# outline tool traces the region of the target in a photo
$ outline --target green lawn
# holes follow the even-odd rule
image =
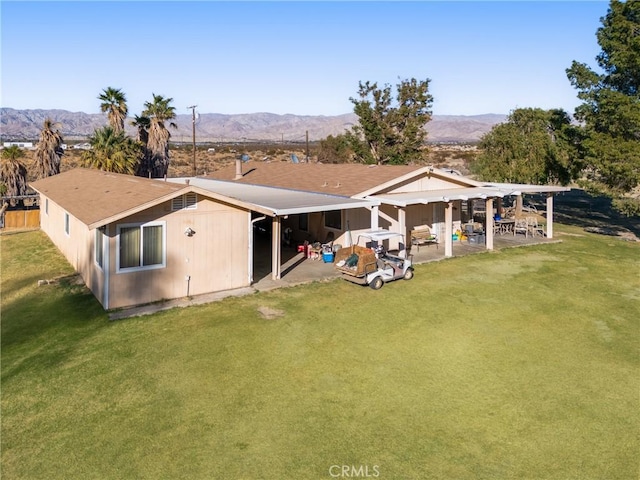
[[[393,282],[378,292],[339,280],[290,288],[110,323],[94,297],[65,278],[56,284],[37,286],[38,280],[69,276],[73,271],[41,232],[1,235],[2,272],[2,426],[2,479],[332,479],[344,466],[354,466],[347,473],[386,479],[638,479],[639,425],[640,245],[586,232],[574,227],[556,226],[562,243],[485,253],[417,266],[414,280]],[[265,319],[265,308],[277,316]]]

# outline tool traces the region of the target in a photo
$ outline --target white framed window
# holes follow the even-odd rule
[[[106,238],[104,234],[104,227],[95,229],[95,254],[94,258],[97,265],[102,269],[104,268],[104,250],[106,242],[105,243]]]
[[[197,209],[197,195],[195,192],[191,192],[172,199],[171,208],[172,211],[176,211],[186,209]]]
[[[335,210],[333,211],[327,211],[324,216],[325,220],[324,223],[325,227],[340,230],[342,229],[342,210]]]
[[[117,246],[118,252],[116,270],[118,272],[127,272],[132,271],[163,268],[166,267],[166,222],[150,222],[142,224],[123,224],[117,226]]]
[[[66,211],[64,214],[64,230],[66,235],[69,236],[70,234],[70,216]]]

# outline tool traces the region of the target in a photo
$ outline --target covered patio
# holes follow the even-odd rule
[[[251,284],[270,285],[305,282],[338,276],[333,264],[307,259],[302,252],[298,252],[297,245],[285,246],[282,241],[282,221],[292,215],[304,213],[361,209],[369,210],[370,229],[385,228],[405,234],[406,248],[411,249],[411,242],[408,236],[412,219],[419,212],[439,210],[443,214],[431,225],[438,234],[438,245],[415,247],[410,251],[416,264],[450,257],[515,246],[549,242],[553,239],[553,195],[557,192],[569,190],[565,187],[494,184],[473,187],[372,194],[357,198],[256,185],[239,184],[234,182],[200,178],[172,179],[177,182],[189,181],[191,185],[228,197],[240,199],[252,208],[254,214],[248,229],[258,220],[266,220],[271,223],[270,242],[250,242]],[[547,193],[544,236],[530,238],[520,235],[499,235],[494,232],[494,215],[485,213],[500,211],[503,196],[515,196],[517,209],[521,209],[523,192]],[[454,234],[463,227],[459,211],[454,217],[454,211],[461,209],[464,201],[470,206],[473,201],[481,201],[485,215],[483,220],[484,236],[481,242],[475,243],[456,240]],[[358,230],[352,230],[353,242],[357,241]],[[473,219],[473,211],[467,213]]]
[[[470,188],[451,188],[427,191],[417,191],[377,194],[365,198],[378,200],[382,204],[396,208],[396,218],[387,218],[394,224],[391,230],[402,232],[408,232],[409,223],[406,219],[410,216],[415,217],[415,211],[423,210],[429,207],[443,209],[443,218],[431,225],[440,240],[440,244],[444,246],[444,256],[449,257],[454,256],[454,234],[464,226],[462,212],[458,212],[456,219],[453,211],[460,210],[464,201],[468,209],[476,200],[483,203],[483,215],[481,221],[483,225],[484,240],[480,246],[489,250],[496,248],[497,236],[494,215],[502,211],[502,201],[504,197],[515,196],[515,217],[522,217],[522,193],[543,193],[547,194],[545,216],[545,238],[553,239],[553,198],[555,193],[570,190],[565,187],[506,184],[495,183]],[[469,222],[476,222],[473,211],[467,211],[466,216]]]
[[[325,263],[321,260],[313,260],[305,257],[303,253],[299,253],[293,248],[282,248],[282,266],[280,279],[272,279],[270,264],[265,264],[256,269],[254,288],[259,291],[263,291],[281,287],[333,279],[340,276],[333,263]],[[543,237],[526,237],[522,235],[508,235],[495,235],[493,251],[498,251],[508,248],[523,247],[542,244],[554,243],[560,240]],[[409,254],[413,255],[413,263],[417,265],[440,260],[448,258],[442,245],[420,246],[419,250],[415,247],[409,250]],[[459,240],[452,242],[453,256],[462,256],[487,252],[486,246],[482,244],[474,244]]]

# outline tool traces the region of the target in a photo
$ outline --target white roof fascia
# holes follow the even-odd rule
[[[515,184],[511,183],[495,183],[485,183],[484,186],[496,188],[503,190],[510,190],[515,193],[509,193],[515,195],[522,193],[540,193],[561,192],[570,191],[571,187],[548,185]]]
[[[311,213],[335,210],[342,210],[358,208],[369,208],[375,206],[379,206],[381,202],[375,199],[355,199],[351,201],[345,197],[345,201],[333,204],[327,203],[321,205],[297,207],[280,209],[276,210],[276,215],[280,216],[285,215],[290,215],[304,213]]]
[[[456,200],[483,199],[493,197],[497,197],[502,198],[506,193],[496,188],[478,187],[472,187],[470,188],[447,189],[428,191],[414,192],[396,193],[375,195],[368,198],[379,199],[381,203],[404,207],[409,205],[422,204],[445,202]]]

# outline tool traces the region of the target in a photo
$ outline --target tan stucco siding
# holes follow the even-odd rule
[[[406,212],[406,220],[407,234],[411,230],[420,225],[426,225],[431,226],[433,222],[433,205],[424,205],[412,205],[407,207]]]
[[[110,262],[109,309],[157,301],[237,288],[249,285],[249,224],[250,212],[199,197],[196,209],[171,211],[169,202],[120,220],[111,226],[114,234],[110,241]],[[166,267],[145,270],[117,270],[118,254],[118,242],[116,233],[120,224],[144,224],[149,222],[160,222],[165,226],[166,250]],[[190,227],[195,233],[190,237],[184,233]]]
[[[45,196],[41,195],[40,225],[42,229],[56,246],[71,265],[80,275],[88,287],[99,297],[99,285],[101,281],[101,276],[93,262],[93,237],[94,231],[90,231],[86,225],[71,215],[64,209]],[[68,234],[66,230],[66,215],[68,215]]]

